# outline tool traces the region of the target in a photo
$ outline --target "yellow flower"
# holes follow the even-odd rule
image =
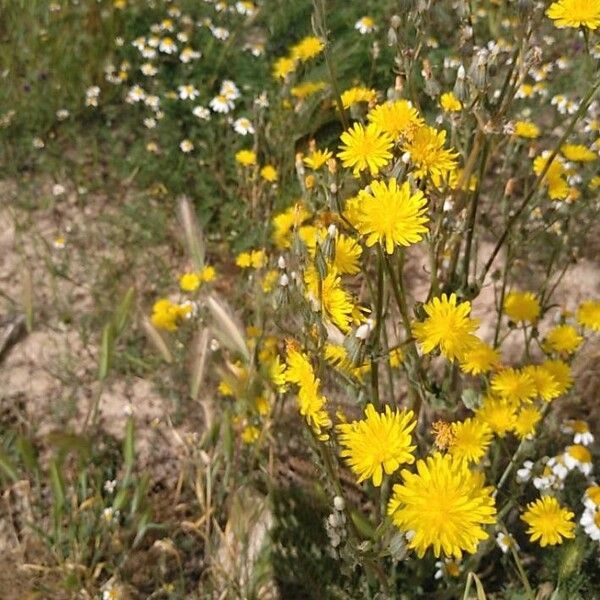
[[[180,305],[172,302],[167,299],[161,299],[154,303],[151,317],[151,321],[155,327],[169,331],[175,331],[180,320],[192,312],[192,306],[187,304]]]
[[[207,283],[213,281],[216,277],[216,271],[214,267],[209,265],[205,265],[201,270],[199,274],[200,281]]]
[[[278,177],[277,171],[274,166],[267,164],[260,170],[260,174],[263,179],[269,182],[276,182]]]
[[[269,365],[269,377],[273,384],[281,391],[285,391],[285,385],[287,380],[286,375],[286,367],[281,361],[278,355],[276,355]]]
[[[547,352],[555,352],[569,355],[574,353],[579,347],[584,339],[578,334],[576,329],[570,325],[563,324],[555,327],[548,333],[542,345],[543,349]]]
[[[462,104],[455,95],[451,92],[447,92],[442,94],[440,98],[440,105],[442,109],[446,112],[458,112],[462,110]]]
[[[241,436],[242,441],[247,444],[251,444],[258,440],[260,436],[260,429],[254,426],[246,426],[243,430]]]
[[[354,304],[352,301],[351,295],[342,288],[340,276],[334,269],[330,269],[325,278],[321,279],[315,267],[311,267],[305,271],[305,282],[310,299],[312,300],[317,309],[322,309],[324,316],[344,332],[348,331],[354,319]]]
[[[573,379],[569,365],[560,360],[547,360],[540,366],[543,368],[552,374],[552,375],[557,382],[559,387],[559,395],[565,393],[572,385]]]
[[[392,497],[388,505],[388,512],[394,524],[403,531],[412,533],[408,546],[416,551],[419,558],[423,557],[428,548],[432,547],[435,556],[439,557],[442,552],[448,557],[462,558],[463,552],[475,553],[479,541],[489,538],[484,526],[493,522],[496,511],[491,487],[484,487],[484,474],[470,471],[464,461],[437,452],[431,457],[416,462],[417,474],[402,469],[403,484],[394,485]]]
[[[577,311],[577,321],[583,326],[594,331],[600,331],[600,302],[592,301],[586,301],[580,305]]]
[[[534,139],[540,136],[540,130],[538,126],[533,123],[526,121],[517,121],[514,125],[514,135],[518,137],[529,139]]]
[[[532,292],[510,292],[506,297],[504,301],[504,310],[509,319],[515,322],[527,322],[534,323],[539,317],[541,310],[539,302]]]
[[[289,75],[295,71],[297,63],[293,58],[287,57],[281,57],[276,60],[273,66],[273,76],[277,79],[281,79],[285,80]]]
[[[315,82],[307,81],[309,82],[304,82],[292,87],[290,90],[291,95],[299,99],[304,99],[318,92],[323,90],[327,87],[325,82],[319,81]]]
[[[345,91],[341,94],[341,98],[343,106],[346,110],[352,106],[361,102],[365,102],[369,104],[376,102],[377,98],[377,94],[376,90],[363,87],[354,87]]]
[[[522,402],[531,402],[537,394],[536,386],[530,374],[523,370],[520,371],[512,368],[507,368],[494,375],[491,380],[491,387],[492,391],[501,397],[516,405]]]
[[[392,158],[391,149],[393,145],[393,139],[372,122],[365,128],[361,123],[355,123],[350,129],[341,135],[342,144],[338,156],[342,161],[343,167],[352,168],[354,176],[358,176],[360,172],[368,169],[373,176],[377,175],[381,168],[385,167]]]
[[[484,399],[482,405],[476,410],[476,419],[486,423],[494,433],[500,437],[504,437],[507,432],[513,429],[516,416],[516,409],[513,403],[511,403],[504,399],[489,396]]]
[[[528,504],[526,512],[522,515],[521,519],[530,526],[527,532],[530,536],[530,541],[533,542],[539,541],[541,547],[560,544],[563,542],[563,538],[574,538],[575,523],[573,521],[574,514],[566,509],[561,507],[557,499],[551,496],[545,496]]]
[[[411,195],[410,183],[404,182],[399,188],[396,179],[392,178],[387,185],[384,181],[373,181],[370,186],[370,191],[363,190],[359,194],[359,210],[354,224],[361,234],[366,237],[366,243],[369,247],[379,242],[384,246],[388,254],[393,254],[396,245],[407,246],[419,242],[427,229],[424,225],[429,219],[425,213],[427,201],[420,189]]]
[[[199,287],[201,282],[198,274],[194,272],[183,273],[179,279],[179,283],[181,290],[188,292],[196,291]]]
[[[241,268],[250,268],[259,269],[263,267],[266,263],[266,255],[264,250],[252,250],[254,251],[240,253],[236,258],[236,265]]]
[[[357,475],[359,483],[371,478],[376,487],[381,486],[384,470],[389,476],[393,473],[404,463],[412,464],[414,460],[412,453],[416,446],[411,445],[411,432],[416,425],[413,411],[392,411],[389,405],[385,407],[385,413],[378,413],[371,403],[365,407],[365,419],[338,425],[338,441],[342,447],[341,456],[345,458],[353,472]]]
[[[583,145],[573,144],[564,144],[561,148],[562,154],[569,160],[575,162],[591,162],[597,159],[598,157],[595,152]]]
[[[416,167],[414,175],[420,179],[429,176],[437,187],[447,175],[457,167],[457,160],[458,154],[452,150],[445,149],[446,130],[438,131],[434,127],[422,126],[416,131],[411,139],[403,145],[403,151],[409,153],[411,161]]]
[[[455,458],[464,460],[468,463],[476,463],[480,461],[485,454],[492,439],[492,430],[485,422],[471,418],[469,418],[461,422],[452,423],[452,441],[449,447],[449,451]]]
[[[424,122],[410,102],[406,100],[398,100],[387,102],[377,106],[368,113],[367,117],[370,122],[376,125],[383,131],[389,134],[394,140],[407,139],[411,139],[417,129],[423,126]]]
[[[472,333],[478,328],[478,321],[468,317],[472,308],[469,302],[463,302],[457,305],[457,298],[455,294],[451,294],[449,298],[446,294],[442,294],[441,298],[434,298],[423,307],[428,316],[425,321],[415,323],[413,327],[413,334],[420,343],[423,352],[429,353],[439,346],[442,354],[449,360],[461,359],[468,350],[472,349],[477,342],[477,337]]]
[[[556,156],[550,165],[545,175],[544,184],[548,186],[548,192],[551,199],[556,200],[563,200],[567,198],[569,194],[569,186],[566,180],[566,172],[564,166]],[[549,157],[543,154],[535,158],[533,165],[534,173],[539,176],[545,170]]]
[[[554,21],[555,26],[559,28],[573,28],[586,27],[590,29],[597,29],[600,25],[600,0],[558,0],[549,7],[546,12],[547,16]]]
[[[287,358],[286,381],[298,385],[298,401],[300,414],[305,417],[308,424],[320,440],[328,439],[327,429],[331,428],[331,421],[325,409],[326,398],[319,391],[320,380],[315,377],[313,369],[307,357],[296,349],[288,349]]]
[[[316,36],[307,36],[290,48],[290,56],[294,59],[305,62],[319,55],[323,50],[325,46],[324,42]]]
[[[533,381],[536,391],[536,395],[543,400],[548,402],[560,396],[561,390],[559,383],[551,372],[542,365],[529,365],[522,370],[529,375]]]
[[[251,150],[239,150],[235,156],[235,160],[240,164],[244,166],[251,166],[255,165],[257,160],[255,152]]]
[[[327,148],[323,151],[316,149],[311,151],[309,155],[303,159],[304,164],[313,170],[317,170],[322,167],[325,163],[331,159],[333,155]]]
[[[464,372],[472,375],[476,375],[488,372],[498,367],[500,363],[500,356],[499,352],[483,341],[477,339],[472,348],[465,352],[461,359],[460,367]]]
[[[522,439],[535,433],[537,423],[541,420],[541,412],[535,407],[529,406],[524,408],[517,414],[514,425],[514,430],[517,436]]]
[[[311,216],[309,212],[299,203],[295,204],[273,218],[273,240],[277,248],[282,249],[290,247],[292,240],[292,231],[298,227]]]
[[[363,249],[353,238],[339,233],[336,238],[335,247],[335,253],[333,261],[333,267],[342,275],[346,274],[350,275],[354,275],[360,272],[361,268],[360,263],[360,259]]]

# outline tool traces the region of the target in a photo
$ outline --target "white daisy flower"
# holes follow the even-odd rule
[[[197,51],[190,47],[187,47],[182,50],[179,57],[181,62],[186,64],[201,57],[201,52]]]
[[[159,96],[155,95],[150,95],[146,97],[144,101],[145,105],[152,109],[152,110],[157,111],[160,105],[160,100]]]
[[[156,50],[150,46],[146,46],[142,51],[142,57],[149,60],[156,58],[157,54]]]
[[[519,547],[517,543],[511,535],[508,535],[503,532],[498,532],[496,536],[496,542],[504,554],[508,552],[511,547],[518,549]]]
[[[192,142],[188,139],[183,139],[179,146],[182,152],[187,154],[191,152],[194,148],[194,146]]]
[[[179,98],[183,100],[193,100],[199,96],[199,92],[191,83],[186,85],[180,85],[178,88]]]
[[[230,112],[234,107],[234,103],[223,95],[216,95],[209,103],[210,108],[215,112],[225,114]]]
[[[586,509],[583,513],[580,522],[586,533],[592,540],[600,542],[600,511],[594,511]]]
[[[149,62],[146,62],[141,65],[140,69],[143,75],[151,77],[155,76],[157,74],[158,70],[156,66]]]
[[[205,120],[209,120],[210,118],[210,114],[211,114],[209,109],[203,106],[197,105],[199,106],[194,107],[193,112],[192,110],[193,115],[200,119]]]
[[[177,50],[177,46],[171,37],[166,37],[160,40],[159,51],[169,55],[174,54]]]
[[[583,498],[583,502],[586,509],[593,510],[600,510],[600,486],[595,484],[587,488],[584,494]]]
[[[375,21],[369,16],[364,16],[355,23],[354,28],[358,31],[363,35],[370,33],[376,30]]]
[[[254,134],[255,130],[250,120],[244,117],[236,119],[233,123],[233,127],[235,131],[241,135]]]
[[[569,470],[577,469],[586,476],[590,474],[593,468],[592,461],[592,456],[589,450],[584,445],[577,444],[567,447],[563,455],[563,459],[566,466]]]
[[[210,27],[211,31],[214,37],[220,41],[224,41],[228,39],[230,35],[230,32],[226,29],[222,27]]]
[[[133,104],[142,101],[146,98],[146,94],[143,88],[138,85],[136,85],[129,89],[126,98],[126,102]]]
[[[148,47],[155,48],[159,48],[161,42],[161,38],[158,36],[152,36],[147,40],[146,44]],[[165,38],[168,39],[170,38]]]
[[[239,90],[237,86],[233,81],[229,80],[224,80],[221,85],[220,94],[224,96],[228,99],[233,101],[239,98],[240,94]]]

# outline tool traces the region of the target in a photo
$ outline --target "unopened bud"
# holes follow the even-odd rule
[[[282,274],[279,280],[279,285],[283,287],[287,287],[289,284],[289,279],[288,275],[284,273],[285,274]]]
[[[335,496],[333,500],[334,507],[336,510],[342,512],[345,508],[345,502],[342,496]]]
[[[286,267],[286,262],[284,257],[283,256],[279,256],[278,261],[278,268],[281,269],[285,269]]]

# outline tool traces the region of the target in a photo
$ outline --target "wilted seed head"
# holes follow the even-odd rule
[[[213,320],[213,331],[222,343],[231,349],[238,352],[249,362],[250,356],[241,328],[236,322],[226,304],[222,299],[213,295],[208,297],[207,302],[207,306]]]
[[[401,17],[397,15],[393,15],[390,20],[390,24],[392,28],[397,29],[401,26],[402,22],[402,21]]]
[[[185,242],[188,253],[193,262],[195,269],[200,270],[204,267],[205,253],[205,247],[202,232],[197,220],[191,201],[188,197],[184,196],[179,199],[179,215],[185,238]]]

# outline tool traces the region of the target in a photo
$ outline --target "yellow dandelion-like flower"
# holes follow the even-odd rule
[[[320,278],[316,268],[312,267],[306,270],[305,277],[305,282],[309,296],[315,305],[322,310],[326,318],[327,318],[344,332],[348,331],[354,319],[354,306],[351,295],[342,288],[340,275],[333,269],[330,269],[325,278]]]
[[[272,238],[277,248],[281,249],[290,248],[292,241],[292,231],[297,228],[310,217],[310,213],[299,203],[295,204],[273,218],[273,233]]]
[[[600,0],[557,0],[547,9],[546,14],[549,18],[553,20],[556,27],[561,28],[573,28],[586,27],[590,29],[597,29],[600,25]]]
[[[514,123],[514,136],[523,138],[528,139],[535,139],[539,137],[541,132],[538,126],[533,123],[526,121],[518,121]]]
[[[531,376],[527,371],[508,368],[494,374],[491,380],[491,387],[492,391],[501,397],[517,405],[523,402],[531,402],[537,394],[535,383]]]
[[[337,272],[342,275],[354,275],[360,272],[361,268],[360,264],[360,260],[363,250],[361,246],[352,238],[343,234],[338,234],[336,238],[335,247],[335,253],[332,265]]]
[[[534,383],[536,390],[536,395],[543,400],[549,402],[561,395],[561,386],[552,373],[542,365],[528,365],[522,370],[530,376]]]
[[[273,75],[276,79],[280,79],[285,80],[289,75],[295,71],[298,62],[294,59],[289,57],[281,57],[276,60],[273,66]]]
[[[525,322],[534,323],[539,317],[541,310],[540,303],[533,292],[518,292],[514,291],[509,293],[505,298],[504,305],[504,310],[509,319],[515,322]]]
[[[332,426],[331,421],[325,409],[326,400],[319,390],[320,380],[315,377],[311,363],[305,355],[296,349],[290,348],[287,354],[287,361],[286,380],[298,386],[298,402],[300,414],[305,417],[308,424],[317,436],[323,440],[328,438],[326,431]]]
[[[559,395],[564,394],[573,385],[573,378],[570,366],[561,360],[547,360],[540,366],[550,372],[558,384],[559,388]]]
[[[247,252],[243,252],[237,255],[236,260],[236,265],[241,268],[250,268],[259,269],[263,267],[266,263],[266,255],[264,250],[255,250]]]
[[[430,176],[435,185],[439,186],[449,173],[457,168],[457,153],[445,148],[446,130],[438,131],[434,127],[422,126],[417,130],[409,141],[404,144],[403,151],[409,153],[411,161],[415,166],[414,175],[419,178]]]
[[[574,514],[566,509],[561,507],[557,499],[551,496],[545,496],[528,504],[526,512],[520,517],[529,527],[527,532],[530,536],[530,541],[533,542],[539,541],[540,546],[554,545],[561,544],[564,538],[570,539],[575,537],[574,531],[575,527],[573,520]]]
[[[428,353],[439,347],[440,351],[448,360],[461,359],[467,351],[473,348],[478,338],[472,333],[478,328],[478,321],[470,318],[471,305],[468,301],[457,304],[457,298],[455,294],[451,294],[449,298],[445,293],[439,298],[434,298],[422,307],[428,316],[424,321],[415,323],[413,327],[413,334],[420,344],[423,352]]]
[[[268,370],[269,377],[273,384],[281,391],[285,390],[285,386],[287,379],[286,370],[286,366],[277,354],[270,364]]]
[[[377,101],[377,92],[376,90],[364,87],[354,87],[342,92],[341,97],[342,103],[344,108],[347,109],[356,104],[363,102],[371,104]]]
[[[402,469],[403,483],[394,485],[392,497],[388,505],[388,512],[394,524],[405,532],[412,532],[408,548],[415,549],[419,558],[423,557],[428,548],[432,548],[436,558],[443,552],[446,557],[462,558],[463,552],[474,553],[480,541],[489,537],[483,526],[494,522],[496,510],[492,494],[493,488],[484,486],[484,474],[470,471],[465,462],[449,454],[443,455],[437,452],[432,456],[416,462],[417,474]]]
[[[414,462],[413,452],[416,446],[411,445],[411,432],[416,425],[413,411],[392,411],[390,407],[386,405],[384,413],[378,413],[371,403],[365,407],[365,419],[338,425],[338,441],[342,447],[341,456],[345,458],[353,472],[357,475],[359,483],[371,478],[376,488],[381,485],[384,471],[388,476],[393,473],[403,464],[410,464]]]
[[[393,139],[397,141],[401,139],[411,139],[416,131],[424,125],[424,120],[420,117],[418,112],[408,100],[397,100],[384,103],[375,107],[368,113],[367,117],[370,122],[376,125],[383,131],[389,134]]]
[[[160,299],[154,303],[151,317],[151,321],[154,326],[159,329],[163,329],[167,331],[175,331],[180,320],[184,318],[192,312],[192,308],[191,304],[178,304],[174,303],[168,299]]]
[[[542,416],[539,410],[533,406],[527,406],[520,410],[520,411],[516,416],[514,427],[515,434],[521,439],[535,434],[536,427]]]
[[[251,150],[239,150],[235,156],[235,160],[240,164],[244,166],[252,166],[256,164],[257,160],[256,153]]]
[[[293,86],[290,90],[290,94],[294,97],[300,99],[300,100],[305,99],[319,92],[324,90],[327,86],[325,82],[319,81],[313,82],[309,81]]]
[[[594,331],[600,331],[600,302],[594,301],[586,301],[580,305],[577,311],[577,321],[583,326]]]
[[[469,418],[461,422],[452,423],[452,441],[449,447],[449,451],[455,458],[464,460],[468,463],[477,463],[483,458],[492,440],[492,429],[484,422],[473,418]]]
[[[451,92],[446,92],[441,95],[440,100],[440,105],[442,109],[446,112],[458,112],[462,110],[462,104],[455,95]]]
[[[325,46],[324,42],[319,38],[315,36],[307,36],[290,48],[290,56],[294,59],[305,62],[319,55],[323,50]]]
[[[241,436],[242,441],[246,444],[251,444],[255,442],[259,439],[261,431],[255,426],[245,426],[242,431]]]
[[[468,374],[475,375],[486,373],[497,368],[500,363],[500,355],[499,351],[493,348],[488,344],[478,339],[471,348],[464,353],[461,359],[460,366],[461,370]]]
[[[210,265],[205,265],[198,274],[201,282],[209,283],[215,280],[216,276],[216,271],[214,267]]]
[[[558,157],[555,157],[549,167],[545,175],[544,183],[548,188],[548,193],[551,199],[556,200],[563,200],[568,197],[570,189],[566,177],[566,171],[564,166],[560,161]],[[534,173],[539,176],[545,169],[549,158],[543,154],[535,158],[533,165]]]
[[[494,433],[500,437],[504,437],[506,433],[513,429],[516,416],[516,408],[513,403],[501,398],[496,398],[492,396],[487,396],[480,407],[476,410],[476,419],[486,423]]]
[[[333,153],[326,148],[325,150],[320,150],[316,149],[311,151],[310,154],[303,159],[304,164],[314,171],[319,169],[333,157]]]
[[[194,272],[189,272],[181,275],[179,279],[179,284],[182,291],[191,292],[196,291],[199,287],[201,282],[200,278],[198,274]]]
[[[379,242],[384,246],[388,254],[393,254],[396,245],[407,246],[419,242],[427,229],[424,225],[429,219],[425,213],[427,200],[421,191],[411,192],[410,184],[406,181],[399,187],[395,178],[391,178],[387,184],[383,181],[373,181],[370,186],[370,191],[363,190],[359,194],[359,209],[353,224],[366,239],[366,243],[369,247]]]
[[[277,171],[275,167],[271,165],[264,165],[260,171],[260,175],[265,181],[273,183],[277,181],[278,177]]]
[[[355,123],[350,129],[341,135],[342,144],[338,156],[342,161],[344,167],[353,169],[353,175],[358,176],[360,172],[368,169],[373,176],[377,175],[381,168],[385,167],[392,158],[391,149],[393,145],[393,141],[390,135],[381,130],[378,126],[372,123],[365,128],[361,123]]]
[[[561,147],[561,151],[564,156],[568,160],[575,162],[592,162],[598,158],[597,154],[587,147],[579,144],[565,144]]]
[[[576,329],[570,325],[565,324],[554,327],[548,334],[541,345],[546,352],[555,352],[568,355],[573,354],[579,347],[583,341],[583,337],[579,335]]]

